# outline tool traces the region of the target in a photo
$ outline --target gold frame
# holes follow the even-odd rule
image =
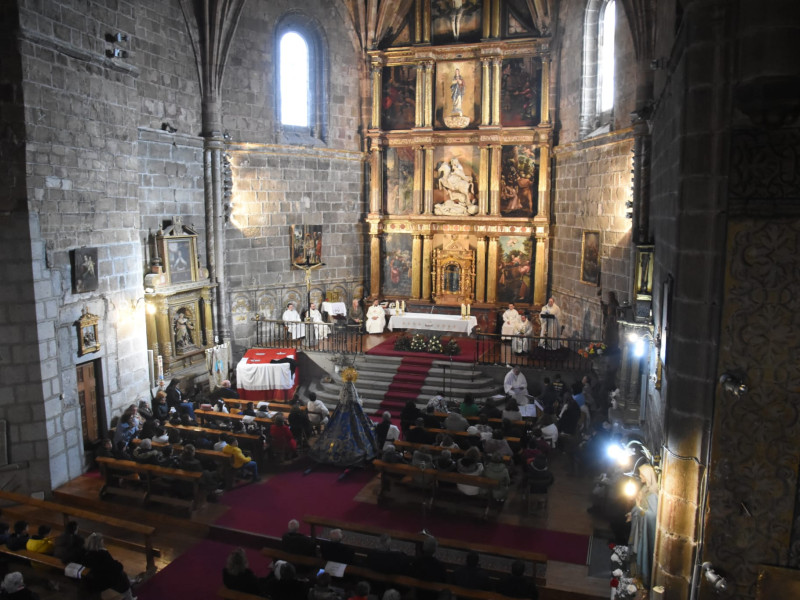
[[[475,261],[474,251],[463,248],[453,243],[448,249],[436,249],[433,253],[433,272],[434,276],[432,296],[436,305],[455,305],[463,303],[472,303],[474,299]],[[447,268],[454,265],[459,267],[460,273],[459,292],[446,291],[445,283],[445,273]]]
[[[652,298],[653,292],[654,251],[654,245],[638,245],[636,248],[636,277],[634,283],[634,293],[637,298]]]
[[[99,351],[101,346],[99,339],[98,330],[99,316],[90,313],[84,308],[81,318],[77,321],[78,347],[78,356],[82,356]]]
[[[600,231],[594,230],[583,230],[582,235],[581,264],[580,271],[580,281],[585,284],[599,286],[601,275],[601,261],[600,252],[602,243]],[[592,278],[587,278],[587,263],[590,264],[587,260],[587,241],[591,236],[596,236],[597,242],[596,275]]]
[[[190,235],[158,236],[159,249],[163,262],[164,272],[170,284],[192,283],[198,281],[197,254],[197,245],[196,236]],[[185,267],[176,268],[178,261],[172,257],[176,255],[189,264]],[[180,248],[187,246],[188,250],[170,253],[170,248]]]

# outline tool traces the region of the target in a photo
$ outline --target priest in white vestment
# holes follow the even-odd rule
[[[540,315],[542,326],[542,338],[540,342],[540,346],[550,348],[555,348],[559,344],[554,340],[560,337],[560,326],[559,321],[561,310],[555,303],[553,298],[551,297],[546,305],[542,309]]]
[[[282,316],[282,319],[286,328],[287,334],[293,340],[305,337],[305,326],[301,323],[301,318],[295,307],[294,303],[290,302],[287,307]]]
[[[317,308],[316,303],[312,302],[308,313],[308,319],[310,319],[314,325],[312,325],[314,338],[315,340],[326,339],[330,333],[329,325],[324,323],[321,312]]]
[[[366,319],[366,331],[370,334],[378,334],[383,333],[386,321],[385,320],[385,313],[378,300],[375,299],[367,312]]]
[[[527,319],[527,314],[521,314],[519,323],[515,332],[520,337],[515,337],[512,341],[512,351],[518,354],[526,354],[530,349],[531,336],[533,335],[533,330],[531,322]]]
[[[509,340],[511,336],[516,334],[520,319],[520,316],[513,303],[510,303],[507,310],[502,314],[503,323],[501,331],[504,340]]]
[[[504,390],[506,394],[512,396],[520,406],[527,404],[529,400],[527,386],[527,381],[524,375],[522,374],[519,366],[514,366],[512,370],[505,376],[504,383]]]

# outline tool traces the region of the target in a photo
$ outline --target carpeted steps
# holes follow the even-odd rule
[[[404,405],[409,401],[416,402],[422,391],[433,361],[431,358],[408,356],[402,358],[388,389],[379,408],[380,412],[388,411],[392,413],[393,417],[397,418]]]

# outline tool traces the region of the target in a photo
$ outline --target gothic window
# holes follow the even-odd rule
[[[581,138],[610,131],[614,105],[614,73],[615,69],[614,36],[616,24],[616,0],[588,0],[584,21],[584,36],[582,94],[580,128]]]
[[[281,20],[276,31],[276,54],[278,58],[276,69],[276,118],[283,143],[313,144],[325,141],[327,121],[326,91],[328,75],[322,31],[314,21],[298,13],[291,13]]]

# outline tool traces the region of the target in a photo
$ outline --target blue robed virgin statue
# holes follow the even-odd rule
[[[342,372],[343,385],[340,392],[338,404],[329,418],[329,422],[309,452],[309,457],[316,462],[343,467],[350,467],[362,464],[377,457],[378,451],[374,424],[364,413],[358,399],[358,393],[354,385],[359,373],[350,366]]]

